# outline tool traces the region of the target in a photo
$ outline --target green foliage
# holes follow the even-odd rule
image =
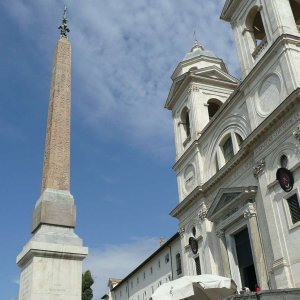
[[[93,286],[94,281],[92,277],[91,273],[88,269],[82,276],[82,300],[91,300],[93,297],[93,291],[91,288],[92,284]]]

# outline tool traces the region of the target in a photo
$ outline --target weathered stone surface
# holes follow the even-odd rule
[[[58,300],[81,300],[81,287],[82,261],[88,253],[88,249],[82,246],[82,242],[72,230],[74,229],[43,225],[24,248],[17,258],[17,263],[21,270],[19,300]]]
[[[251,299],[272,300],[296,300],[300,299],[300,289],[281,289],[283,290],[278,290],[262,291],[259,293],[243,294],[226,297],[224,300],[242,300]]]
[[[63,190],[70,190],[70,115],[71,93],[71,45],[67,38],[61,37],[58,42],[56,49],[52,75],[52,81],[50,95],[46,143],[44,162],[44,166],[42,186],[42,192],[47,188]]]
[[[73,197],[70,193],[70,109],[71,87],[71,44],[65,37],[61,37],[57,44],[53,69],[48,118],[48,122],[42,188],[42,193],[36,204],[33,215],[32,230],[33,236],[17,257],[17,263],[21,270],[19,300],[81,300],[82,262],[88,253],[88,249],[82,246],[82,241],[73,231],[76,224],[76,207]]]
[[[65,191],[61,191],[52,189],[46,189],[42,194],[36,205],[33,215],[32,226],[32,233],[42,224],[46,224],[70,227],[74,228],[76,224],[76,206],[74,200],[72,196],[69,192]]]

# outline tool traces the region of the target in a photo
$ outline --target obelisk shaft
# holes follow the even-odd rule
[[[42,186],[42,193],[46,188],[50,188],[60,190],[70,190],[70,125],[71,85],[71,45],[67,38],[61,37],[58,42],[56,48],[52,74],[52,81],[50,95],[46,143]]]
[[[32,221],[32,236],[17,258],[17,264],[21,268],[19,300],[82,300],[82,262],[88,253],[88,249],[83,246],[83,242],[74,231],[76,224],[76,207],[74,199],[70,192],[70,117],[71,95],[71,45],[67,37],[69,30],[67,23],[67,10],[65,7],[62,23],[60,27],[60,38],[56,47],[52,75],[52,80],[49,105],[47,132],[42,185],[42,192],[35,206]]]
[[[70,114],[71,106],[71,45],[66,36],[62,34],[56,46],[52,75],[52,81],[50,94],[46,140],[44,163],[42,186],[42,193],[36,205],[33,215],[32,228],[32,232],[38,230],[41,225],[44,224],[74,228],[76,224],[76,206],[73,198],[70,193],[70,124],[71,118]],[[64,31],[68,27],[63,27]]]

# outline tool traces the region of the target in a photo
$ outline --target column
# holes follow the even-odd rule
[[[251,244],[252,249],[252,253],[255,267],[257,273],[257,277],[258,283],[262,290],[266,290],[269,289],[268,284],[268,277],[267,275],[265,261],[262,248],[260,236],[257,223],[256,216],[256,210],[254,204],[249,204],[248,208],[244,211],[244,218],[247,219],[248,225],[249,236]]]
[[[228,255],[225,236],[225,231],[223,230],[218,230],[216,233],[217,236],[219,241],[220,252],[222,261],[223,272],[223,276],[231,278],[231,273],[230,268]]]

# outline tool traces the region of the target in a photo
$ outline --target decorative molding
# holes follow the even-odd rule
[[[200,87],[196,86],[192,86],[192,91],[195,92],[199,92],[200,91]]]
[[[208,211],[206,206],[204,202],[202,202],[200,206],[200,211],[199,209],[198,216],[201,221],[202,221],[206,219],[207,213]]]
[[[216,231],[216,236],[221,239],[224,238],[225,238],[225,231],[221,229],[221,230]]]
[[[283,258],[280,258],[273,262],[272,269],[274,271],[282,268],[290,266],[289,265],[289,264],[286,258],[285,257],[281,257]]]
[[[178,231],[178,233],[179,233],[181,238],[183,238],[184,237],[185,229],[184,227],[180,227]]]
[[[297,130],[293,131],[293,135],[296,139],[300,141],[300,123],[296,128],[296,129]]]
[[[253,173],[255,178],[258,178],[259,175],[264,172],[265,168],[265,160],[263,159],[259,160],[261,161],[256,162],[253,168]]]
[[[270,136],[254,150],[254,155],[257,156],[272,144],[281,134],[285,132],[296,122],[300,119],[300,110],[297,110],[293,115],[289,116],[288,120],[280,127],[275,130]]]
[[[244,217],[245,219],[249,219],[256,216],[256,209],[254,205],[249,206],[251,205],[249,205],[244,211]]]
[[[198,86],[192,85],[187,91],[188,95],[189,94],[192,92],[199,92],[200,91],[200,87]]]

